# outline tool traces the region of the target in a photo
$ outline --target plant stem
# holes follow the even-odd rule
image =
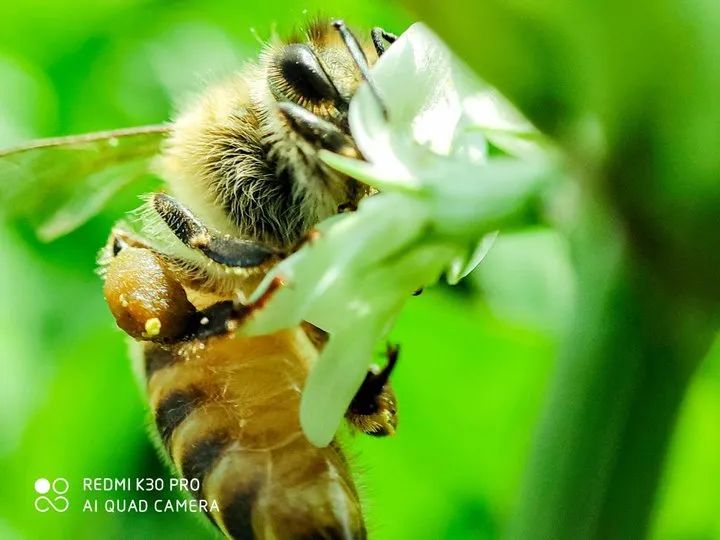
[[[670,295],[657,282],[648,268],[636,263],[625,245],[616,244],[613,249],[607,249],[608,231],[597,230],[577,245],[579,290],[575,321],[568,335],[545,413],[540,424],[518,510],[509,532],[509,538],[558,540],[641,538],[646,534],[664,458],[681,402],[694,369],[709,347],[714,334],[710,317],[702,317],[681,298]],[[597,214],[592,222],[588,229],[598,226]]]

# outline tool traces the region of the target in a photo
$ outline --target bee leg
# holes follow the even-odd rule
[[[384,369],[380,369],[376,366],[371,367],[366,377],[351,403],[346,414],[348,421],[365,433],[374,436],[385,436],[394,434],[397,426],[397,406],[395,394],[389,383],[389,378],[396,365],[400,347],[387,344],[387,363]]]
[[[120,228],[115,227],[100,257],[100,263],[103,270],[104,282],[103,290],[108,305],[119,327],[136,340],[142,341],[169,342],[176,340],[185,333],[189,322],[197,312],[195,308],[189,301],[183,287],[169,268],[165,258],[148,246],[144,240]]]
[[[387,50],[386,44],[392,44],[398,39],[397,35],[390,33],[379,27],[374,27],[371,32],[371,38],[374,46],[378,55],[381,56]]]
[[[199,219],[172,197],[162,193],[157,193],[152,196],[151,203],[154,209],[181,242],[190,248],[199,250],[212,260],[229,267],[253,267],[260,266],[274,256],[281,257],[283,253],[262,243],[239,239],[227,235],[221,236],[204,225]]]
[[[121,225],[116,225],[111,232],[108,240],[100,255],[100,264],[104,266],[108,263],[124,249],[130,247],[138,247],[151,249],[149,245],[146,241],[130,231],[126,229]]]
[[[113,231],[100,258],[100,263],[104,268],[104,292],[109,307],[119,327],[136,340],[168,344],[194,339],[201,339],[234,331],[242,318],[247,315],[249,309],[229,301],[219,302],[203,310],[197,310],[189,301],[182,285],[170,267],[166,258],[152,249],[144,240],[117,226]]]
[[[242,305],[230,300],[218,302],[203,310],[196,312],[188,321],[185,332],[178,340],[202,339],[235,331],[244,320],[258,310],[263,309],[267,303],[272,297],[284,284],[281,278],[276,277],[270,283],[268,287],[262,295],[252,303],[247,305]]]
[[[330,151],[354,157],[358,157],[358,151],[351,139],[341,130],[333,124],[325,120],[303,107],[288,101],[278,102],[278,109],[290,126],[305,139],[321,147]]]

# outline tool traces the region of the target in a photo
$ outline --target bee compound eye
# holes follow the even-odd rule
[[[311,101],[317,102],[325,100],[335,100],[339,97],[339,93],[323,68],[314,52],[307,45],[299,44],[292,44],[285,47],[280,54],[277,61],[277,65],[283,79],[294,91],[298,95]]]

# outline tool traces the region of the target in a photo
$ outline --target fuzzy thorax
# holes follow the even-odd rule
[[[347,121],[343,103],[351,97],[362,78],[338,39],[315,28],[308,33],[304,46],[311,50],[339,93],[334,102],[308,100],[293,93],[291,86],[278,75],[278,61],[291,45],[275,40],[267,45],[257,62],[250,63],[236,75],[207,89],[177,119],[158,164],[159,173],[167,180],[173,194],[204,222],[223,233],[263,242],[277,248],[288,248],[317,223],[338,212],[338,208],[353,207],[367,193],[360,183],[330,168],[319,160],[317,142],[307,140],[292,127],[278,109],[278,101],[294,102],[346,132]]]

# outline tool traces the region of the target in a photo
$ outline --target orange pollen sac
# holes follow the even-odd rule
[[[194,306],[190,303],[182,286],[172,275],[159,255],[148,249],[129,247],[122,250],[110,263],[107,268],[104,287],[105,298],[118,326],[134,339],[143,340],[161,341],[179,336],[185,329],[190,316],[195,312]]]

